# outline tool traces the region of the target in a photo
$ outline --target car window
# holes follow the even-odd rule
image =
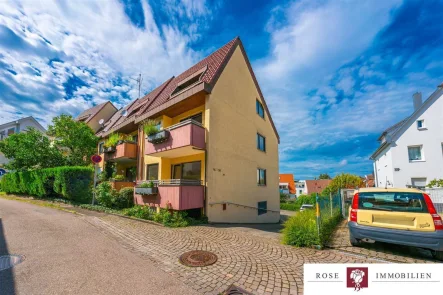
[[[422,194],[420,193],[398,192],[366,192],[364,193],[359,193],[359,209],[370,210],[392,211],[399,212],[419,212],[426,213],[428,212],[427,207]]]

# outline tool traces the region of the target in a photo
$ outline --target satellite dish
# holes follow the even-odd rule
[[[121,114],[122,114],[122,116],[126,117],[128,113],[127,110],[123,110]]]
[[[104,121],[104,119],[100,119],[99,122],[100,125],[103,125]]]

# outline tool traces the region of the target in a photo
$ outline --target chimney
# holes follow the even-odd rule
[[[413,94],[413,99],[414,111],[416,111],[422,104],[422,96],[421,92],[415,92],[417,93]]]

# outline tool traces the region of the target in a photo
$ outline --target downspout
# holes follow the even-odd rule
[[[378,161],[374,160],[374,174],[375,180],[376,184],[375,182],[375,187],[378,187],[378,179],[377,166],[377,162]]]

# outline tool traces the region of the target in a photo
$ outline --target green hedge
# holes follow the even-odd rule
[[[40,197],[59,197],[78,202],[90,202],[92,195],[93,169],[86,167],[57,167],[53,168],[41,169],[29,171],[8,173],[3,176],[0,183],[3,191],[7,193],[22,194],[30,195]]]

